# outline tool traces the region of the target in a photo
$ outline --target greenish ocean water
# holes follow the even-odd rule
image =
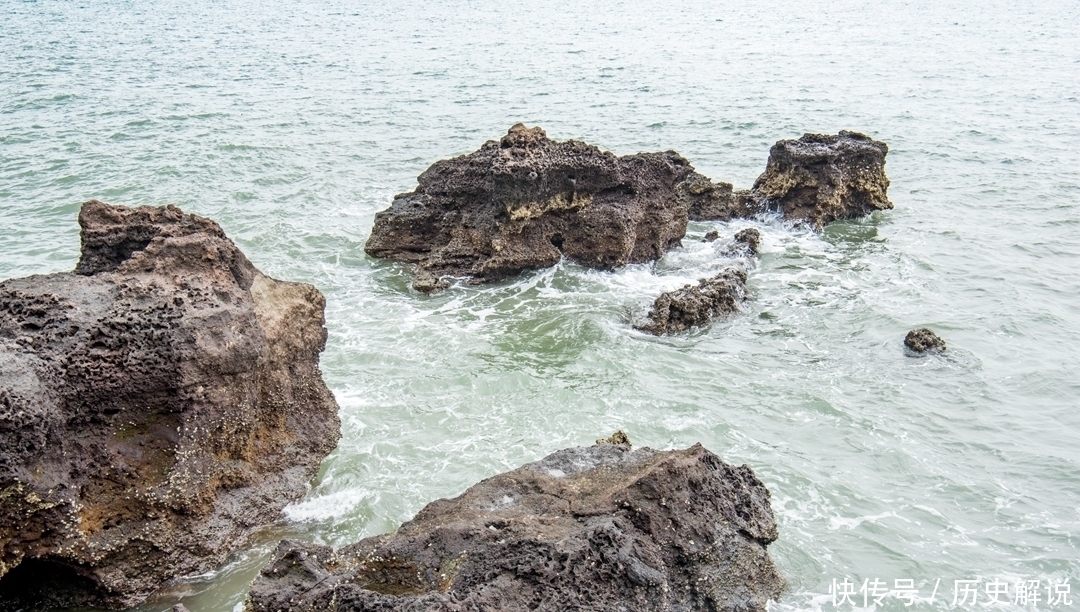
[[[339,545],[396,528],[432,499],[455,496],[480,479],[623,428],[637,445],[671,449],[700,442],[729,462],[750,465],[771,490],[782,536],[770,549],[791,587],[774,610],[839,610],[828,590],[836,583],[911,580],[923,598],[914,610],[988,609],[986,587],[1006,582],[1009,602],[992,609],[1070,609],[1048,601],[1047,586],[1071,587],[1072,608],[1080,607],[1080,170],[1080,2],[790,2],[724,4],[690,0],[532,3],[450,0],[420,4],[319,0],[278,2],[3,0],[0,11],[0,279],[73,269],[78,255],[77,210],[90,197],[130,205],[171,203],[218,221],[261,270],[277,278],[311,282],[326,294],[329,342],[321,364],[341,405],[343,438],[308,495],[218,573],[184,578],[139,610],[158,612],[181,600],[194,612],[233,611],[276,540],[286,535]],[[435,160],[470,152],[518,121],[542,126],[553,139],[578,138],[617,153],[675,149],[704,174],[746,188],[763,169],[770,144],[808,132],[862,131],[890,145],[887,167],[895,210],[814,233],[766,218],[729,224],[692,223],[683,247],[654,264],[598,273],[567,263],[492,286],[456,287],[434,298],[411,291],[407,269],[363,255],[373,217]],[[702,331],[660,340],[632,331],[629,321],[659,293],[707,275],[723,264],[719,244],[698,240],[712,228],[727,236],[749,225],[765,235],[745,312]],[[920,325],[934,328],[950,345],[946,357],[905,356],[902,336]],[[1040,580],[1039,603],[1013,603],[1017,581]],[[977,604],[953,604],[958,579],[979,581]],[[909,609],[890,596],[876,610]]]

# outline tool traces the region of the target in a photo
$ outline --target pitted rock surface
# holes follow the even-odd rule
[[[660,336],[684,332],[694,327],[707,325],[716,318],[736,313],[747,295],[746,284],[748,275],[741,266],[729,266],[712,277],[700,280],[697,285],[686,285],[679,289],[663,293],[655,300],[644,322],[635,325],[636,329]]]
[[[766,170],[755,182],[750,191],[736,194],[735,198],[739,205],[755,211],[779,211],[785,219],[802,222],[819,229],[836,220],[860,218],[875,211],[894,208],[887,196],[889,181],[884,170],[887,145],[855,132],[842,131],[837,135],[806,134],[797,140],[780,140],[771,148]]]
[[[390,208],[377,214],[365,251],[372,256],[414,264],[417,272],[414,288],[432,292],[446,287],[445,277],[468,277],[474,282],[496,281],[529,270],[552,266],[564,256],[587,267],[606,269],[658,259],[664,252],[678,245],[686,230],[688,210],[712,192],[704,186],[692,188],[682,185],[683,181],[709,182],[695,173],[689,163],[675,152],[643,153],[619,157],[579,141],[553,142],[539,127],[527,128],[518,123],[499,141],[488,141],[475,153],[437,162],[419,176],[416,191],[396,196]]]
[[[75,272],[33,276],[0,282],[0,602],[32,600],[34,606],[75,605],[132,606],[172,578],[213,570],[257,527],[276,520],[283,506],[301,497],[324,457],[340,437],[336,402],[320,376],[318,360],[326,340],[323,296],[311,285],[278,281],[261,274],[213,221],[167,206],[130,208],[89,201],[81,209],[83,254]],[[65,576],[61,588],[48,583],[47,576]]]
[[[934,332],[928,328],[918,328],[908,332],[904,339],[904,343],[907,348],[916,353],[941,352],[946,351],[946,343]]]
[[[486,611],[525,612],[660,610],[689,612],[766,610],[766,601],[778,598],[784,586],[766,549],[778,536],[768,491],[748,466],[733,467],[699,445],[684,450],[658,451],[616,443],[561,450],[543,459],[478,483],[456,499],[433,501],[395,533],[369,538],[340,549],[285,540],[252,585],[249,604],[254,612],[295,612]]]

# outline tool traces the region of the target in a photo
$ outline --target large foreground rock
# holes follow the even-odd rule
[[[337,610],[341,612],[380,611],[623,611],[632,610],[707,611],[765,610],[767,601],[778,597],[784,585],[765,548],[778,537],[768,491],[747,466],[732,467],[698,444],[688,449],[662,452],[611,443],[559,451],[541,460],[478,483],[456,499],[433,501],[395,533],[370,538],[340,549],[285,540],[253,584],[249,601],[254,612]]]
[[[369,255],[414,264],[418,272],[414,286],[422,290],[439,289],[442,276],[470,277],[475,282],[494,281],[528,270],[552,266],[564,256],[587,267],[606,269],[658,259],[668,249],[678,245],[685,234],[689,209],[712,197],[716,188],[704,184],[686,160],[674,152],[644,153],[619,157],[579,141],[553,142],[540,127],[526,128],[518,123],[499,141],[488,141],[475,153],[437,162],[419,176],[416,191],[396,196],[390,208],[378,213],[365,250]]]
[[[127,208],[90,201],[81,210],[83,253],[75,271],[0,282],[0,601],[11,607],[28,598],[45,604],[131,606],[174,577],[204,572],[219,565],[255,527],[275,520],[284,506],[303,495],[322,458],[334,447],[340,433],[336,402],[322,380],[317,361],[326,341],[322,295],[311,285],[276,281],[258,272],[215,222],[168,207]]]

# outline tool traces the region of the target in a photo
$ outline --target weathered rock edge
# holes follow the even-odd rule
[[[326,342],[323,296],[311,285],[278,281],[261,274],[214,222],[171,206],[127,208],[89,200],[81,209],[82,256],[74,272],[17,278],[0,283],[0,577],[0,590],[40,598],[39,605],[96,605],[120,608],[134,605],[172,578],[215,569],[256,527],[276,520],[283,506],[299,498],[340,435],[336,401],[322,380],[317,359]],[[34,593],[36,575],[69,574],[69,588]]]
[[[518,123],[499,141],[489,141],[471,154],[437,162],[419,176],[415,191],[397,195],[389,208],[376,214],[374,226],[364,249],[368,255],[414,265],[414,288],[429,293],[447,288],[450,277],[464,277],[475,283],[500,280],[527,270],[550,267],[564,257],[590,268],[605,269],[656,260],[668,250],[680,245],[689,220],[728,220],[777,211],[785,218],[820,228],[834,220],[860,217],[874,211],[893,207],[885,195],[889,183],[883,171],[887,146],[855,132],[842,132],[835,136],[808,134],[797,140],[781,140],[772,147],[767,167],[751,190],[735,192],[730,183],[715,182],[696,172],[687,160],[673,151],[617,156],[580,141],[553,142],[540,127],[528,128]]]
[[[744,260],[728,266],[710,278],[700,279],[697,285],[686,285],[682,288],[662,293],[654,302],[644,320],[634,325],[635,329],[659,336],[684,332],[694,327],[705,326],[715,319],[737,313],[748,297],[747,282],[747,269],[757,252],[761,238],[760,232],[753,228],[746,228],[736,233],[732,244],[727,250],[727,254]]]
[[[253,612],[374,611],[516,611],[724,610],[765,610],[767,601],[779,597],[784,585],[766,549],[778,536],[768,491],[748,466],[733,467],[699,445],[684,450],[658,451],[610,442],[593,446],[565,449],[514,470],[480,482],[455,499],[433,501],[395,533],[368,538],[339,550],[297,541],[282,541],[270,562],[252,584],[248,606]]]

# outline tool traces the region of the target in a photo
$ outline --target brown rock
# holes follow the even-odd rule
[[[743,268],[734,266],[726,268],[712,278],[700,280],[697,286],[687,285],[682,288],[661,294],[655,301],[647,317],[647,321],[634,325],[636,329],[656,335],[674,334],[685,331],[693,327],[706,325],[716,318],[738,312],[739,306],[746,298],[746,288],[747,276]]]
[[[284,505],[301,497],[324,456],[334,447],[340,433],[336,402],[321,377],[317,360],[326,342],[323,296],[311,285],[278,281],[261,274],[213,221],[168,206],[129,208],[90,201],[80,211],[84,252],[75,272],[12,279],[0,286],[0,601],[26,600],[33,605],[133,606],[170,579],[216,568],[257,526],[275,521]]]
[[[371,256],[415,264],[418,277],[415,288],[426,292],[444,287],[434,280],[445,276],[468,277],[474,282],[495,281],[529,270],[552,266],[564,256],[587,267],[606,269],[658,259],[665,251],[679,244],[686,231],[687,213],[694,197],[679,183],[695,175],[689,163],[675,152],[643,153],[619,157],[579,141],[552,142],[539,127],[527,128],[518,123],[499,142],[489,141],[472,154],[437,162],[419,176],[417,190],[396,196],[390,208],[377,214],[365,251]]]
[[[837,135],[806,134],[798,140],[781,140],[771,148],[766,170],[755,182],[751,192],[737,195],[735,199],[747,207],[761,211],[780,211],[785,219],[804,222],[818,229],[836,220],[859,218],[875,211],[894,208],[887,196],[889,181],[883,170],[888,146],[859,133],[842,131]]]
[[[909,331],[904,340],[905,346],[916,353],[937,352],[946,351],[946,346],[945,341],[928,328],[921,328]]]
[[[575,610],[601,612],[632,610],[735,611],[765,610],[767,601],[778,597],[784,587],[766,549],[778,537],[768,491],[748,466],[732,467],[699,445],[684,450],[658,451],[646,448],[631,451],[628,445],[605,444],[561,450],[543,459],[478,483],[457,498],[432,502],[395,533],[368,538],[339,550],[286,540],[253,583],[249,603],[254,612],[337,610],[341,612],[443,611],[496,610],[508,612]]]

